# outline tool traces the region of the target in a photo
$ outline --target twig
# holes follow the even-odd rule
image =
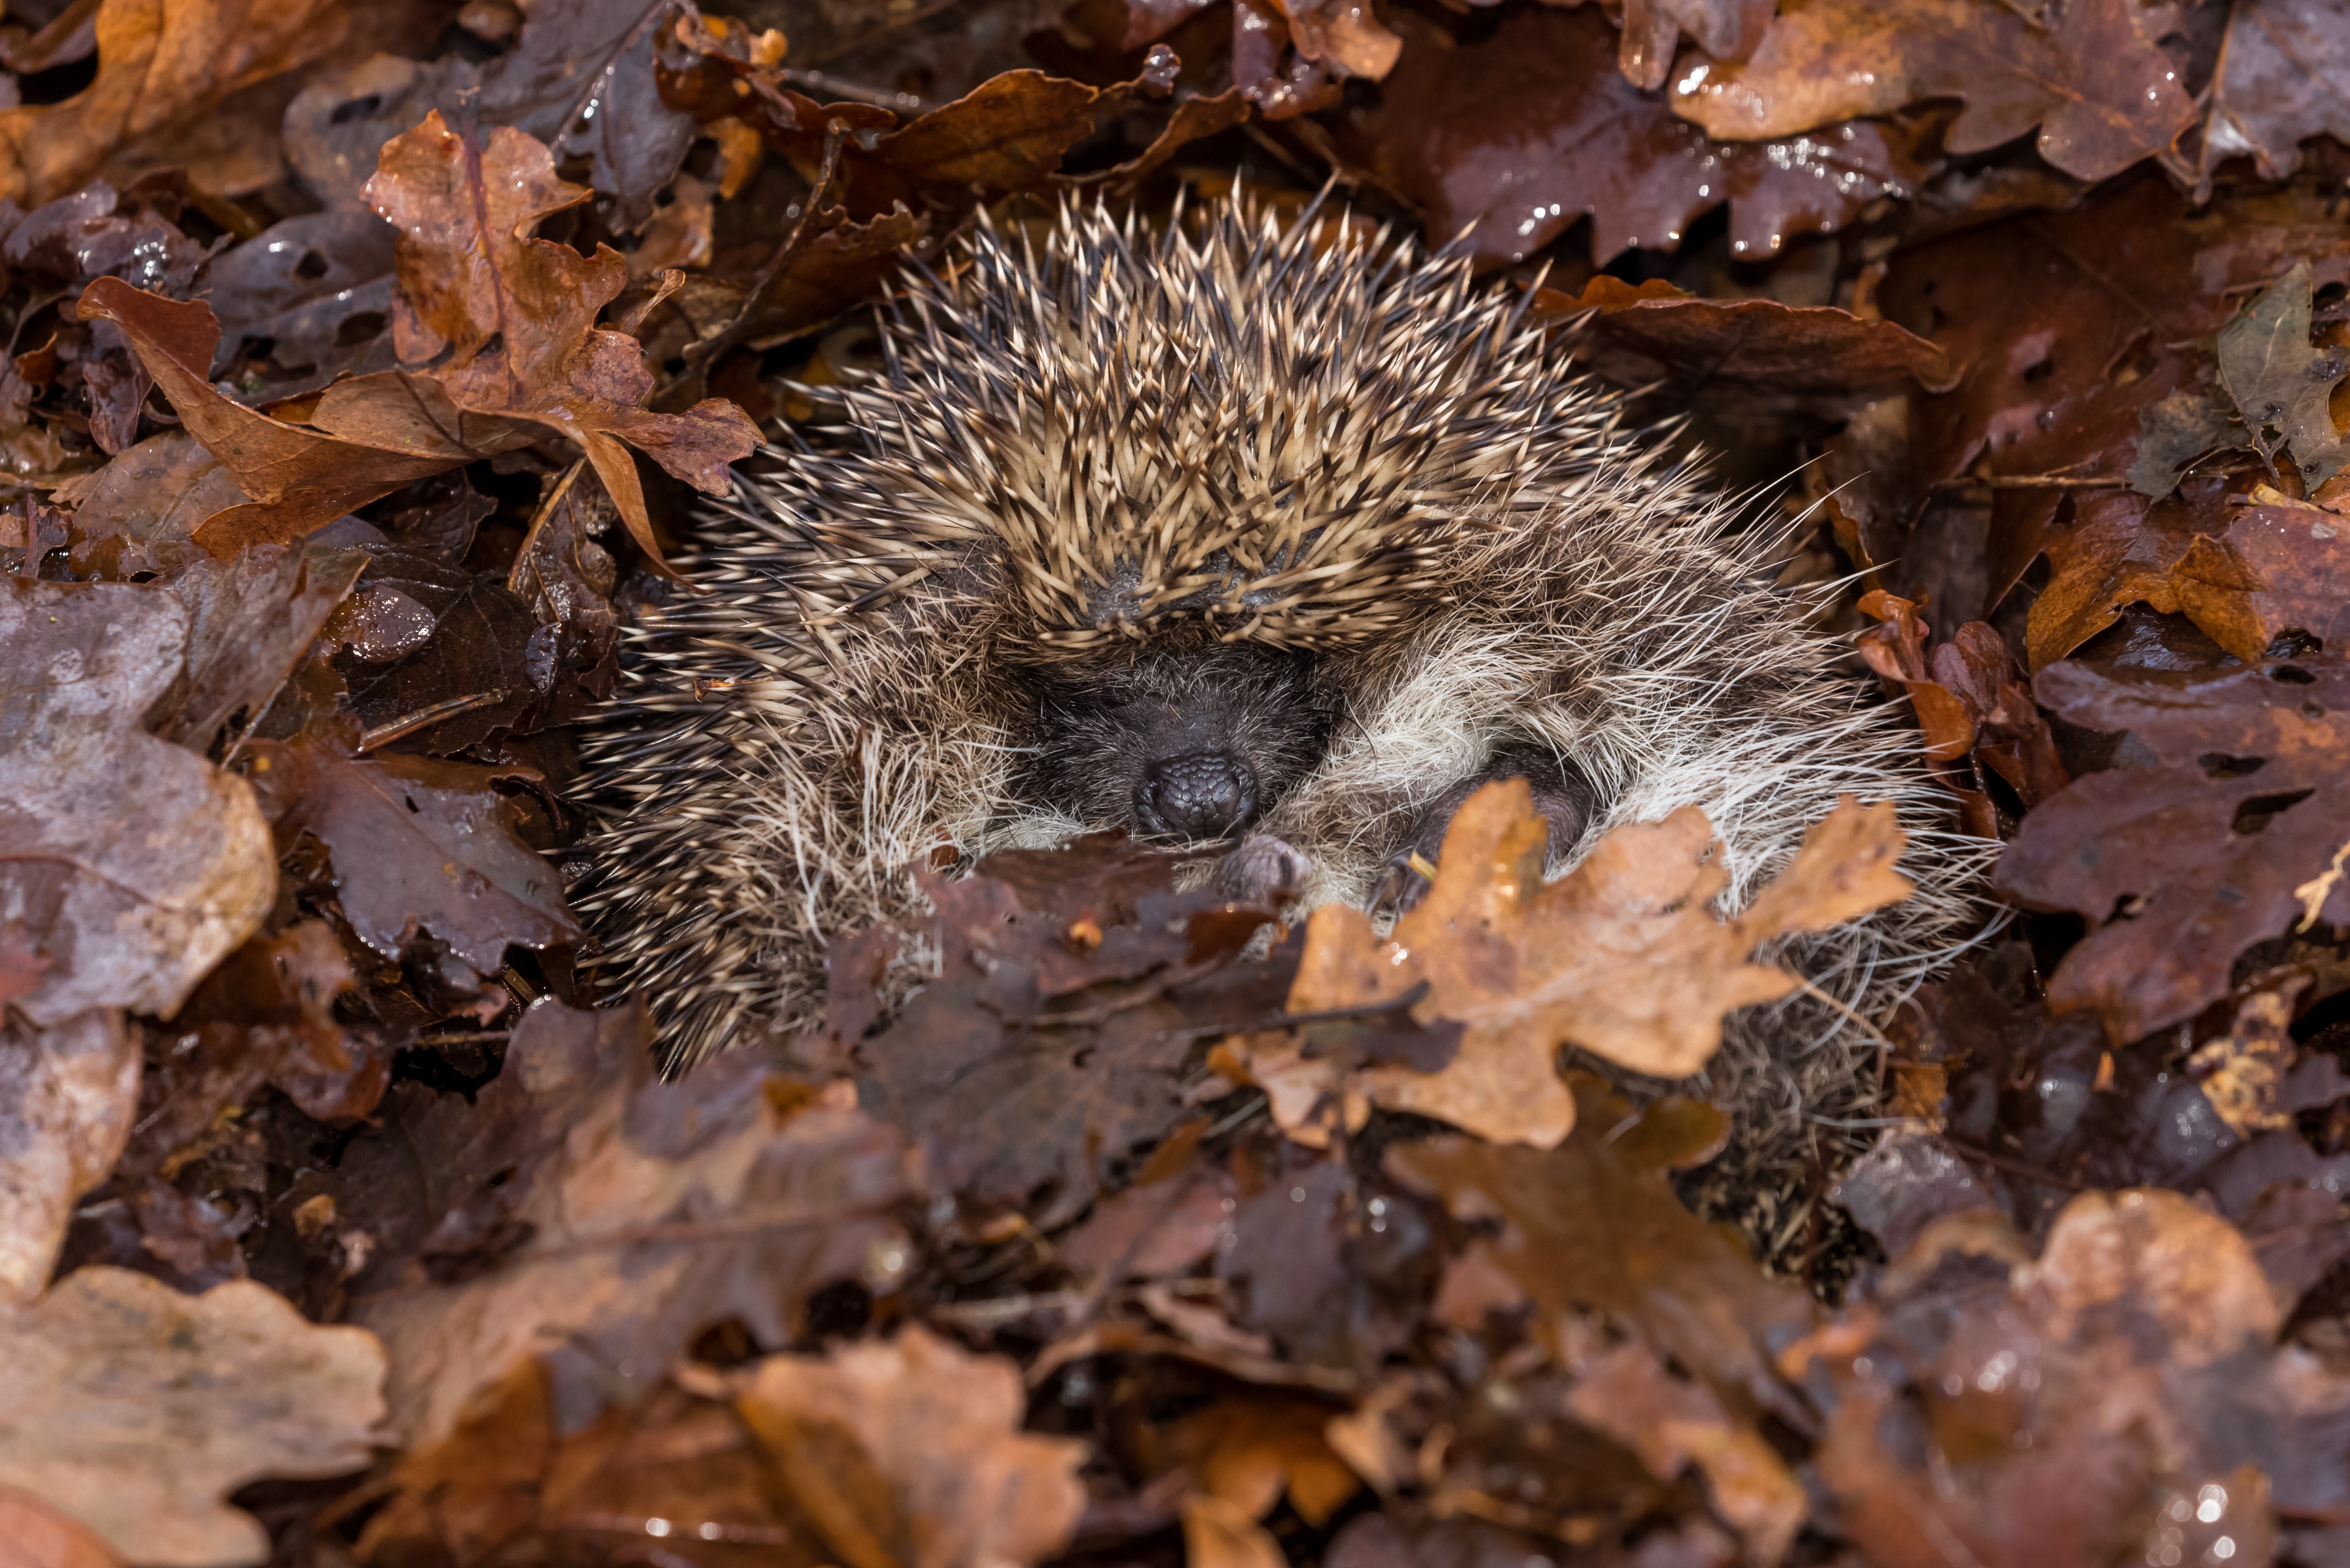
[[[2128,488],[2131,482],[2124,476],[2097,476],[2079,477],[2051,474],[1963,476],[1935,482],[1929,488],[1934,491],[1973,489],[2009,490],[2078,489],[2083,490]]]
[[[686,348],[687,368],[656,391],[651,406],[660,407],[680,389],[690,386],[696,391],[706,390],[708,371],[741,339],[767,291],[817,232],[816,222],[838,173],[848,130],[845,121],[834,117],[827,122],[820,166],[795,223],[752,281],[734,317],[714,337]]]
[[[457,716],[503,701],[507,694],[502,691],[491,691],[436,703],[407,716],[362,732],[358,750],[360,754]]]

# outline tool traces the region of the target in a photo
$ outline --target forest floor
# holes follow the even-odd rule
[[[2350,0],[6,0],[0,63],[0,1568],[489,1565],[1357,1568],[2350,1566]],[[1885,1017],[1883,1125],[1837,1129],[1727,1226],[1698,1216],[1728,1123],[1700,1094],[1630,1098],[1562,1048],[1659,1075],[1701,1064],[1732,1002],[1794,985],[1756,946],[1904,897],[1890,812],[1840,815],[1810,841],[1759,923],[1708,909],[1702,838],[1615,838],[1614,885],[1500,886],[1532,831],[1501,794],[1465,810],[1426,909],[1502,909],[1476,952],[1426,918],[1392,946],[1334,916],[1250,947],[1265,917],[1171,890],[1167,857],[1118,842],[998,857],[936,894],[927,1002],[895,1011],[843,964],[818,1051],[736,1054],[658,1082],[645,999],[596,994],[560,863],[581,832],[572,727],[614,688],[629,618],[739,463],[874,352],[868,310],[909,257],[942,265],[980,213],[1018,225],[1073,190],[1159,222],[1239,188],[1284,222],[1379,225],[1463,251],[1654,420],[1683,415],[1720,475],[1797,531],[1785,580],[1841,587],[1824,628],[1916,722],[1955,828],[2000,843],[1981,941]]]

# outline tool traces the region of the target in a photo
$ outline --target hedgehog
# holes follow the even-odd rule
[[[743,1040],[784,1037],[821,1019],[830,940],[920,907],[914,871],[1112,828],[1201,851],[1200,875],[1236,898],[1308,909],[1336,899],[1392,914],[1419,897],[1452,814],[1485,781],[1523,777],[1549,825],[1547,870],[1559,875],[1609,828],[1698,805],[1719,836],[1730,912],[1789,861],[1804,831],[1846,794],[1896,805],[1913,898],[1777,954],[1812,982],[1794,1002],[1734,1016],[1700,1089],[1733,1109],[1751,1149],[1868,1125],[1883,1037],[1868,1023],[1966,940],[1983,846],[1952,831],[1909,724],[1814,625],[1828,589],[1774,587],[1794,535],[1709,485],[1704,462],[1574,367],[1561,337],[1528,317],[1530,290],[1481,286],[1469,259],[1312,209],[1292,220],[1230,200],[1152,225],[1069,198],[1040,223],[974,226],[948,276],[921,272],[879,310],[879,366],[829,395],[831,421],[756,466],[677,563],[695,588],[642,610],[614,708],[581,743],[593,833],[575,892],[608,981],[650,995],[671,1069]]]

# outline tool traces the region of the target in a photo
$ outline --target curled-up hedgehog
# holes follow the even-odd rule
[[[645,614],[619,712],[585,743],[598,835],[577,900],[601,935],[609,978],[651,994],[671,1065],[821,1016],[827,941],[915,900],[910,867],[1117,826],[1146,838],[1221,846],[1212,875],[1237,898],[1401,909],[1419,898],[1451,815],[1482,782],[1523,776],[1547,821],[1553,875],[1611,826],[1699,805],[1722,841],[1731,910],[1778,871],[1841,794],[1897,804],[1917,897],[1779,954],[1849,1011],[1798,1002],[1735,1017],[1706,1085],[1758,1138],[1866,1116],[1878,1048],[1864,1023],[1949,952],[1967,923],[1981,848],[1949,832],[1909,730],[1804,623],[1815,602],[1771,586],[1784,534],[1757,527],[1587,380],[1511,292],[1478,288],[1465,259],[1222,207],[1150,234],[1070,203],[1041,239],[978,232],[951,280],[919,284],[882,315],[884,369],[840,392],[838,423],[745,482],[681,566],[700,589]]]

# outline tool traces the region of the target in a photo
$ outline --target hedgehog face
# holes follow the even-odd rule
[[[1034,671],[1024,678],[1035,698],[1034,756],[1024,794],[1087,822],[1123,825],[1139,836],[1196,842],[1235,836],[1309,773],[1323,755],[1336,708],[1318,686],[1311,656],[1247,645],[1210,644],[1199,647],[1159,647]]]

